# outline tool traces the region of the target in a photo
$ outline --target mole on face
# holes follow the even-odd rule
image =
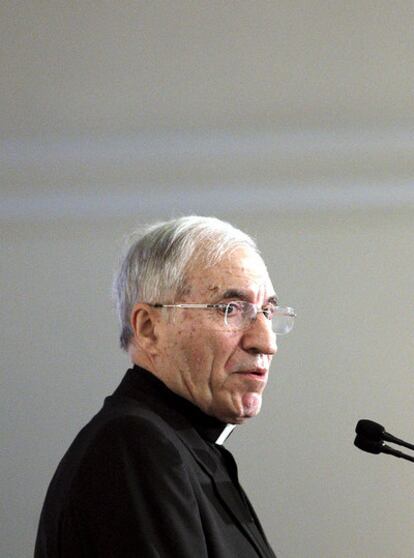
[[[207,290],[211,293],[213,294],[217,292],[218,290],[219,292],[219,287],[216,285],[210,285],[212,286],[207,286]]]
[[[190,295],[191,291],[192,290],[190,285],[188,284],[187,284],[179,291],[178,296],[179,298],[184,297],[186,297]]]

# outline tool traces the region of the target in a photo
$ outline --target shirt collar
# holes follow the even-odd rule
[[[230,435],[236,426],[235,424],[227,424],[224,428],[219,436],[215,441],[216,445],[223,445],[224,443]]]
[[[227,424],[214,417],[207,415],[195,405],[186,399],[174,393],[157,377],[147,370],[136,365],[128,371],[125,379],[135,380],[139,380],[139,388],[151,393],[152,397],[158,399],[162,399],[167,406],[183,415],[207,442],[223,445],[234,429],[236,425],[232,424]],[[118,388],[117,392],[122,391]]]

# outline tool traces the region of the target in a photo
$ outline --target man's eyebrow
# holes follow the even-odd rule
[[[237,289],[229,289],[223,293],[223,295],[219,298],[226,299],[232,299],[249,301],[250,297],[248,291]],[[277,306],[279,302],[277,295],[272,295],[266,300],[266,304],[270,303]]]
[[[243,290],[232,288],[234,289],[230,289],[226,290],[222,295],[221,298],[226,299],[235,299],[246,300],[246,302],[249,298],[248,292]]]

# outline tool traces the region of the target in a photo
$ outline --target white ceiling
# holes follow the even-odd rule
[[[247,192],[253,184],[276,188],[305,187],[309,184],[370,188],[378,182],[380,188],[397,186],[411,192],[414,173],[414,40],[414,3],[410,1],[228,1],[118,1],[85,2],[63,1],[1,2],[0,9],[1,72],[0,92],[2,165],[1,187],[11,204],[34,192],[38,195],[97,188],[129,193],[147,187],[162,190],[168,184],[187,190],[221,185]]]

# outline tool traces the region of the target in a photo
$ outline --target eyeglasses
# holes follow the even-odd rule
[[[276,334],[281,335],[289,333],[293,328],[294,322],[296,315],[293,309],[288,307],[277,306],[273,304],[267,304],[261,308],[254,304],[246,301],[232,301],[227,303],[209,304],[188,303],[176,304],[164,304],[156,303],[148,305],[157,308],[205,309],[216,310],[215,317],[219,319],[222,325],[224,322],[225,329],[237,331],[247,329],[256,320],[259,313],[263,313],[266,318],[272,322],[272,329]]]

